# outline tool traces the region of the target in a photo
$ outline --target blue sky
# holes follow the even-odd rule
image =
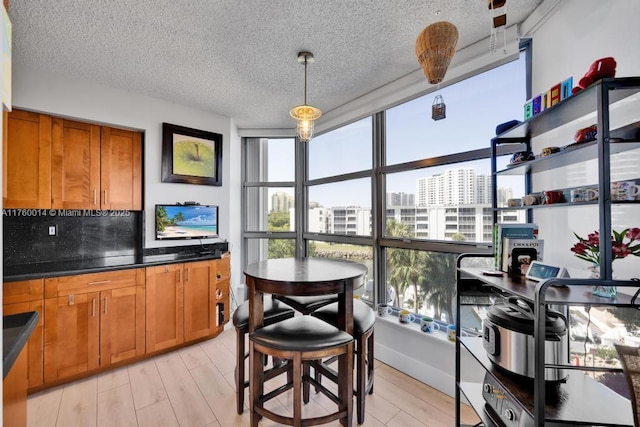
[[[488,147],[498,124],[515,119],[522,120],[525,97],[525,62],[523,58],[387,110],[387,164],[395,164]],[[367,118],[315,138],[309,142],[310,172],[311,179],[362,170],[371,168],[371,118]],[[318,186],[310,190],[310,200],[319,202],[325,206],[357,205],[370,208],[370,182],[366,179],[346,183]],[[490,174],[489,160],[389,175],[387,179],[387,191],[414,193],[417,179],[433,175],[454,167],[474,167],[477,174]],[[285,140],[281,143],[271,140],[269,148],[269,181],[293,181],[293,140]],[[435,121],[431,118],[432,107],[436,95],[441,95],[446,105],[446,119]]]

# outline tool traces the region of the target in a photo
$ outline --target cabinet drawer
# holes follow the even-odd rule
[[[145,276],[144,269],[130,269],[111,272],[85,274],[73,276],[67,276],[45,279],[45,298],[52,298],[74,294],[80,294],[140,285],[145,284]]]
[[[43,279],[35,279],[33,280],[3,283],[3,304],[11,304],[39,300],[43,298]]]

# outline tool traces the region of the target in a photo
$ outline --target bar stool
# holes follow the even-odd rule
[[[352,384],[351,380],[353,349],[353,337],[326,322],[311,316],[298,316],[271,325],[260,328],[249,334],[251,358],[251,422],[251,427],[257,427],[261,417],[265,417],[277,423],[295,426],[308,426],[328,423],[335,420],[342,420],[344,425],[350,425],[350,418],[352,403]],[[343,358],[343,365],[349,373],[343,376],[336,395],[316,381],[303,369],[309,361],[337,356]],[[264,381],[262,373],[263,366],[261,361],[264,355],[292,361],[292,381],[268,393],[264,393]],[[324,416],[302,419],[302,388],[305,383],[311,383],[337,405],[337,411]],[[293,417],[288,417],[266,409],[264,404],[289,389],[293,389]]]
[[[249,385],[250,381],[245,379],[245,365],[244,360],[249,356],[245,349],[245,337],[249,332],[249,303],[245,300],[234,312],[232,321],[236,331],[237,344],[236,345],[236,369],[235,376],[237,411],[238,414],[242,414],[244,407],[244,391]],[[264,301],[264,325],[270,325],[280,321],[294,317],[295,313],[293,309],[285,304],[272,298],[265,296]],[[286,371],[287,367],[275,360],[273,361],[274,367],[265,374],[265,377],[272,378]]]
[[[356,399],[357,424],[363,424],[365,416],[365,394],[373,394],[374,370],[374,333],[375,313],[367,304],[355,298],[353,307],[355,350],[357,356],[355,365],[356,369],[356,385],[353,391]],[[336,326],[338,319],[338,303],[332,303],[316,310],[310,315]],[[335,382],[337,377],[334,371],[327,366],[334,361],[330,359],[322,363],[313,362],[315,368],[316,380],[320,382],[320,374],[324,375]]]
[[[338,295],[328,295],[306,296],[292,296],[274,295],[274,298],[283,302],[304,315],[308,315],[321,307],[338,301]]]

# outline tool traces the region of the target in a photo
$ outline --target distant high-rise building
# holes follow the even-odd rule
[[[416,187],[417,199],[417,206],[452,206],[474,204],[491,203],[491,183],[490,176],[484,175],[476,175],[474,168],[453,168],[447,170],[443,173],[424,178],[418,179]]]
[[[415,206],[415,194],[411,193],[399,192],[387,192],[386,201],[387,206]]]
[[[272,195],[271,201],[272,205],[271,212],[289,212],[290,209],[295,207],[295,198],[290,194],[283,192],[277,192]]]

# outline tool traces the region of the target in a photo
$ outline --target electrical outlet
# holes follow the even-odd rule
[[[54,225],[50,225],[48,229],[48,232],[49,236],[55,236],[56,234],[56,226]]]

